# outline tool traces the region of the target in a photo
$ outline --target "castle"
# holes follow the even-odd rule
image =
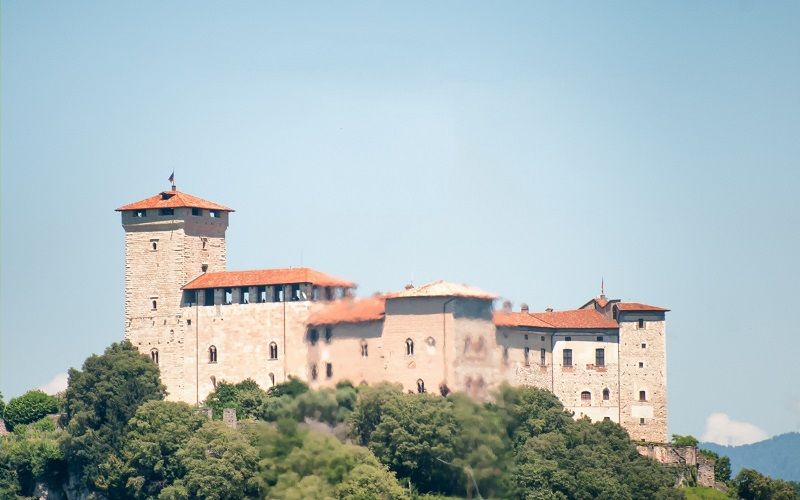
[[[500,383],[537,386],[551,390],[576,417],[586,415],[594,421],[609,419],[625,427],[633,439],[659,443],[667,440],[665,308],[608,299],[602,294],[574,310],[533,312],[524,305],[514,312],[507,303],[495,311],[495,295],[466,285],[437,282],[365,298],[354,298],[355,283],[308,268],[227,271],[225,234],[232,209],[173,189],[119,208],[125,233],[125,337],[158,365],[170,399],[200,404],[220,381],[236,382],[248,378],[267,388],[295,376],[315,388],[332,386],[345,379],[354,383],[399,382],[409,391],[442,393],[460,391],[484,401]]]

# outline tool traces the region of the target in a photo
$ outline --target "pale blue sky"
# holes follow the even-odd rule
[[[670,430],[701,435],[707,416],[718,411],[774,434],[800,429],[800,357],[798,312],[800,275],[800,3],[796,2],[154,2],[2,2],[2,343],[0,388],[7,397],[44,383],[122,336],[123,232],[115,208],[163,190],[174,167],[180,189],[236,208],[227,236],[230,269],[290,266],[302,263],[359,282],[361,295],[440,278],[470,283],[536,309],[577,307],[597,293],[602,276],[609,296],[670,307],[668,327]]]

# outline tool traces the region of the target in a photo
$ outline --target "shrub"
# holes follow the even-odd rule
[[[39,390],[32,390],[19,397],[11,399],[4,411],[5,419],[11,429],[16,425],[32,423],[49,414],[58,412],[58,399]]]

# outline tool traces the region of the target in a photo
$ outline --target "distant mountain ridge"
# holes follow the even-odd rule
[[[800,433],[793,432],[775,436],[769,439],[752,444],[736,446],[725,446],[713,443],[702,442],[697,446],[731,458],[732,475],[736,475],[741,468],[755,469],[761,473],[776,478],[794,481],[800,481]]]

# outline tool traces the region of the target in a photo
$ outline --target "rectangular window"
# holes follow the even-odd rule
[[[210,210],[209,212],[209,216],[212,218],[219,218],[220,216],[220,212],[216,210]]]
[[[645,424],[645,418],[640,418],[639,422],[641,426]]]
[[[191,211],[192,216],[201,216],[202,214],[202,210],[199,208],[192,208]]]
[[[333,372],[332,363],[326,363],[326,376],[327,378],[331,378],[333,376]]]
[[[529,358],[530,354],[530,348],[527,346],[525,346],[524,349],[524,356],[525,366],[529,366],[530,364]]]
[[[224,289],[224,304],[228,305],[232,304],[232,289],[228,288],[229,289]]]
[[[563,354],[563,366],[566,367],[572,367],[572,349],[564,349]]]
[[[597,336],[596,339],[598,342],[602,342],[604,341],[604,337],[602,336]]]
[[[262,286],[257,288],[257,292],[258,300],[259,303],[264,303],[267,301],[266,292],[266,287]]]
[[[543,342],[545,341],[545,336],[541,336],[540,340]]]
[[[131,211],[131,213],[132,217],[138,218],[142,218],[147,216],[147,211],[143,209],[139,209],[141,210],[135,210]]]
[[[174,215],[174,209],[172,208],[163,208],[159,209],[159,215],[165,216],[166,215]]]
[[[640,362],[642,361],[638,362],[638,367],[640,368],[644,368],[644,362]]]
[[[570,341],[572,340],[571,337],[572,336],[566,336],[565,339],[565,341]]]
[[[541,366],[545,366],[546,364],[546,352],[545,348],[541,348],[540,351],[540,364]]]
[[[301,300],[301,296],[300,285],[298,284],[294,284],[292,285],[291,286],[291,300],[293,301],[297,301]]]
[[[638,329],[644,329],[645,327],[645,323],[644,319],[639,319],[638,322]]]
[[[642,391],[644,390],[640,391],[639,392],[639,401],[647,401],[646,396],[646,391]]]
[[[184,304],[188,305],[192,305],[196,303],[197,301],[197,294],[196,290],[185,290],[184,293]]]
[[[283,302],[284,300],[284,287],[283,285],[279,285],[274,287],[274,302]]]
[[[204,305],[206,306],[210,306],[214,305],[214,297],[215,293],[214,289],[205,289]]]
[[[595,365],[598,367],[604,367],[605,365],[605,350],[602,348],[598,348],[600,349],[596,349],[595,358]]]
[[[332,336],[333,332],[331,327],[326,327],[325,330],[325,343],[330,344],[332,340]]]
[[[647,345],[646,343],[642,343],[641,346],[642,349],[646,349]]]
[[[240,304],[248,304],[249,302],[249,289],[247,288],[243,288],[241,289],[240,298]]]

